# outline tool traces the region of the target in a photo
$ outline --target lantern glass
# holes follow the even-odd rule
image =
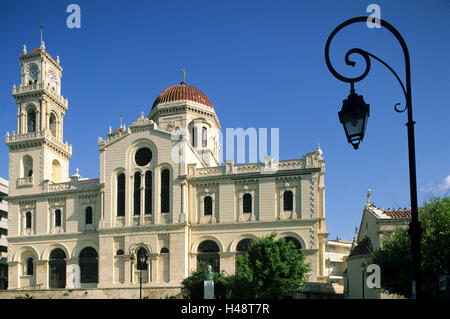
[[[343,101],[343,105],[341,110],[338,114],[341,122],[344,128],[347,138],[348,142],[352,144],[355,149],[358,149],[359,143],[363,140],[367,123],[367,120],[369,116],[369,105],[365,103],[362,96],[354,93],[352,90],[351,93],[346,100]]]

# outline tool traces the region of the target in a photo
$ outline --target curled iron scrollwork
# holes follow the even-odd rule
[[[396,112],[402,113],[409,107],[411,102],[410,89],[410,79],[409,75],[410,71],[409,54],[404,40],[396,29],[386,21],[380,19],[381,25],[390,30],[395,36],[402,46],[405,57],[406,79],[406,88],[397,73],[384,61],[371,53],[359,48],[351,48],[345,55],[345,63],[350,66],[354,67],[357,63],[349,57],[353,54],[358,54],[365,60],[365,68],[359,76],[353,77],[347,77],[337,72],[331,63],[329,55],[329,50],[331,42],[334,37],[340,30],[349,25],[354,23],[367,21],[368,17],[363,16],[361,17],[357,17],[346,21],[340,24],[330,35],[326,43],[325,50],[325,59],[329,70],[336,78],[344,82],[349,83],[353,86],[353,84],[360,81],[366,77],[370,70],[371,64],[371,58],[375,59],[387,67],[396,78],[400,85],[405,96],[406,102],[405,107],[402,109],[397,108],[400,103],[395,104],[394,108]]]

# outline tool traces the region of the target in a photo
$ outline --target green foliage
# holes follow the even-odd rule
[[[276,234],[274,233],[269,236],[260,239],[252,244],[246,253],[236,256],[237,271],[235,275],[229,276],[222,272],[221,274],[214,274],[214,290],[216,299],[235,298],[244,299],[263,298],[278,298],[286,295],[291,292],[300,291],[303,287],[307,279],[307,275],[311,268],[309,264],[305,264],[304,260],[305,258],[304,254],[298,252],[294,244],[283,239],[275,240]],[[182,281],[182,294],[184,298],[193,299],[203,299],[203,291],[206,269],[200,269]]]
[[[183,286],[182,291],[183,298],[188,299],[204,299],[204,282],[206,274],[206,269],[202,268],[193,273],[182,281]],[[224,299],[230,296],[230,277],[226,276],[224,272],[220,273],[214,273],[213,282],[214,280],[214,291],[216,299]]]
[[[423,287],[423,296],[430,298],[438,298],[439,294],[439,278],[440,276],[449,274],[450,262],[450,197],[446,197],[441,199],[436,197],[431,199],[429,203],[425,203],[423,207],[419,209],[419,218],[423,231],[421,241],[421,248],[422,258],[421,262]],[[383,242],[383,248],[375,251],[371,263],[378,264],[381,268],[381,280],[382,288],[388,292],[402,295],[406,297],[411,297],[411,279],[412,275],[411,260],[411,247],[410,240],[407,229],[403,228],[398,228],[391,234],[386,236]]]
[[[247,253],[237,257],[237,269],[233,282],[232,297],[237,298],[278,298],[286,295],[291,292],[300,291],[303,287],[308,277],[307,275],[311,268],[309,264],[305,264],[304,260],[305,258],[304,254],[298,252],[294,244],[281,238],[276,240],[276,233],[272,234],[257,241],[253,242]]]

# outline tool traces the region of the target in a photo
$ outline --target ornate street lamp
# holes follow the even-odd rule
[[[139,287],[140,295],[139,299],[142,299],[142,270],[145,270],[147,263],[149,255],[148,254],[151,250],[149,246],[142,242],[135,244],[131,244],[129,247],[130,260],[133,261],[134,259],[134,254],[136,254],[137,264],[137,270],[139,270]]]
[[[356,94],[354,88],[353,83],[351,83],[351,89],[350,94],[347,99],[343,101],[343,105],[341,111],[338,113],[340,121],[343,125],[348,142],[353,145],[354,149],[358,149],[360,142],[363,140],[367,123],[367,120],[369,116],[369,105],[364,102],[362,95]]]
[[[362,22],[366,22],[371,18],[364,16],[350,19],[340,24],[330,35],[326,43],[325,50],[325,59],[329,70],[336,78],[351,85],[351,89],[350,94],[343,104],[342,110],[338,113],[340,121],[344,127],[348,142],[352,144],[355,149],[359,148],[359,144],[363,139],[369,115],[369,105],[365,103],[362,96],[355,94],[354,83],[358,82],[365,78],[370,69],[372,58],[378,61],[388,68],[398,81],[405,95],[406,103],[404,109],[398,109],[399,103],[395,104],[394,108],[396,112],[401,113],[407,110],[408,118],[407,126],[408,142],[409,168],[411,208],[411,221],[409,225],[409,233],[411,240],[412,262],[412,295],[414,299],[421,297],[422,293],[421,266],[421,256],[420,241],[422,230],[418,217],[416,176],[415,157],[414,121],[412,115],[412,106],[409,52],[404,39],[396,29],[386,21],[379,19],[379,24],[387,29],[394,35],[401,45],[404,54],[405,62],[405,69],[406,89],[398,75],[386,62],[374,55],[364,50],[358,48],[354,48],[348,51],[345,56],[345,63],[351,66],[355,66],[355,62],[349,59],[349,56],[355,53],[363,57],[365,61],[365,69],[361,75],[357,77],[351,78],[343,76],[334,69],[329,58],[329,49],[331,41],[338,32],[345,27],[354,23]]]

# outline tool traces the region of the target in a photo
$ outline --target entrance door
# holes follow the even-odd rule
[[[65,288],[66,284],[66,255],[63,250],[58,248],[53,250],[50,255],[49,266],[49,272],[50,270],[49,277],[50,281],[49,284],[50,288]]]

